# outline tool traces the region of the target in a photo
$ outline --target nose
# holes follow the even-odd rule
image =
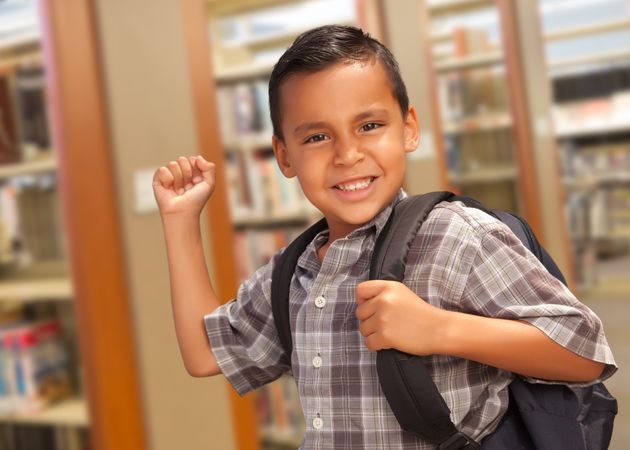
[[[338,137],[335,141],[334,149],[335,153],[334,160],[334,164],[340,166],[352,166],[364,159],[364,153],[361,147],[360,140],[354,136],[346,136],[344,137]]]

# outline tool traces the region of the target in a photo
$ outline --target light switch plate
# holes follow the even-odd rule
[[[158,207],[154,197],[152,185],[153,175],[157,169],[141,169],[135,171],[133,175],[134,181],[135,205],[135,211],[138,213],[147,213],[157,211]]]

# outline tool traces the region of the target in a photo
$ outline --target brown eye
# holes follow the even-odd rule
[[[370,131],[378,128],[382,126],[382,124],[378,123],[371,122],[363,125],[361,128],[362,131]]]
[[[324,134],[319,133],[321,134],[316,134],[308,137],[304,142],[305,143],[314,143],[323,141],[327,139],[327,136]]]

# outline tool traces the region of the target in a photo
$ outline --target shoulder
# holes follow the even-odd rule
[[[481,237],[486,233],[504,229],[505,225],[501,221],[477,208],[465,206],[462,202],[458,201],[451,202],[445,201],[435,206],[427,218],[426,223],[430,225],[441,227],[447,227],[449,226],[465,230],[469,230],[476,235]]]
[[[502,222],[478,209],[466,206],[460,202],[450,202],[444,201],[435,206],[426,219],[423,225],[418,232],[417,241],[436,243],[448,242],[465,246],[479,246],[486,235],[504,232],[506,227]]]
[[[458,266],[471,261],[486,251],[486,247],[492,242],[498,245],[518,246],[520,242],[507,225],[496,218],[476,208],[466,206],[460,202],[450,202],[444,201],[435,206],[426,219],[416,236],[410,247],[408,262],[414,264],[424,264],[428,262],[433,265],[440,261],[446,265],[451,265],[456,259]]]

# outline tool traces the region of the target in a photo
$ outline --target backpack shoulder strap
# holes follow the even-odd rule
[[[432,442],[441,450],[470,449],[479,449],[478,444],[458,430],[450,419],[450,411],[421,358],[392,349],[377,352],[377,370],[382,390],[395,416],[402,428]],[[449,201],[455,196],[450,192],[432,192],[425,194],[406,198],[396,205],[386,225],[378,236],[371,262],[370,279],[378,279],[403,281],[408,252],[419,230],[434,206],[443,201]]]
[[[275,325],[281,343],[289,361],[291,360],[292,348],[292,341],[289,316],[289,301],[290,285],[298,259],[317,234],[327,228],[327,224],[325,219],[321,219],[306,230],[294,240],[289,245],[279,257],[275,265],[272,273],[271,296],[272,311]]]
[[[454,196],[452,192],[440,191],[407,197],[396,204],[392,213],[376,241],[371,261],[369,279],[393,280],[402,281],[406,264],[408,251],[420,228],[428,215],[435,205]]]

